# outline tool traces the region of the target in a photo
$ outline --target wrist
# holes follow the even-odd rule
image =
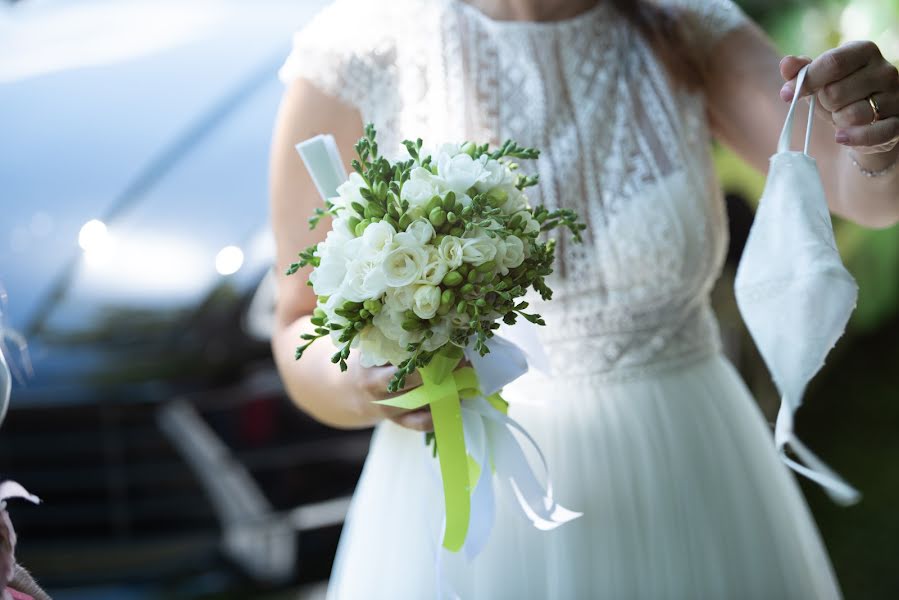
[[[864,175],[871,177],[876,177],[885,174],[894,169],[899,161],[899,145],[897,147],[887,152],[874,153],[870,154],[862,154],[852,149],[848,149],[848,156],[853,165]]]

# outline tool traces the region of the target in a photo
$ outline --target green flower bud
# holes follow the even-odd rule
[[[395,203],[392,202],[388,204],[387,214],[391,217],[398,220],[401,216],[399,211]]]
[[[456,311],[460,314],[466,314],[467,308],[467,303],[465,300],[461,300],[457,305],[456,307]]]
[[[456,223],[458,220],[458,216],[453,212],[448,212],[446,215],[446,220],[451,224]]]
[[[386,198],[388,189],[385,181],[381,181],[376,184],[375,195],[377,199],[382,201]]]
[[[322,319],[326,318],[326,314],[324,310],[318,307],[316,307],[313,312],[313,317],[318,319]]]
[[[475,283],[478,279],[479,274],[477,270],[477,268],[472,268],[469,272],[467,278],[466,278],[469,283]]]
[[[367,218],[371,218],[376,217],[381,218],[385,216],[385,212],[383,208],[378,204],[372,202],[367,205],[365,209],[364,216]]]
[[[475,303],[476,305],[477,306],[482,308],[487,306],[487,301],[483,298],[478,298]]]
[[[463,280],[463,276],[459,272],[455,271],[451,271],[445,275],[442,281],[442,285],[449,287],[454,287],[459,285]]]
[[[441,305],[445,305],[452,306],[455,301],[455,295],[452,289],[447,289],[442,292],[441,297]]]
[[[489,203],[493,208],[498,208],[504,204],[508,199],[508,192],[501,188],[492,188],[486,195]]]
[[[441,204],[445,211],[449,212],[454,208],[456,200],[456,196],[453,191],[449,191],[444,198]]]
[[[363,309],[359,311],[359,315],[360,319],[366,320],[370,317],[372,316],[371,312],[366,309],[363,308]]]
[[[430,214],[434,209],[442,207],[442,199],[438,196],[435,195],[428,203],[425,208],[425,213]]]
[[[492,260],[481,264],[475,269],[481,273],[486,273],[493,272],[496,267],[496,262]]]
[[[460,293],[464,296],[467,296],[473,294],[475,289],[473,284],[471,283],[467,283],[460,289]]]
[[[355,231],[356,226],[361,222],[360,218],[356,216],[353,216],[349,218],[347,222],[349,227],[351,231]]]
[[[381,303],[377,300],[370,299],[363,302],[363,308],[373,315],[375,315],[379,313],[382,307]]]
[[[454,305],[450,304],[442,304],[438,307],[437,314],[440,316],[444,316],[450,312]]]
[[[421,323],[417,317],[412,319],[407,319],[403,321],[402,326],[403,329],[410,332],[417,331],[421,328]]]
[[[464,143],[461,147],[461,152],[468,154],[473,158],[475,158],[475,152],[477,147],[474,143],[469,141]]]
[[[355,202],[351,202],[351,208],[359,215],[363,215],[365,211],[365,207],[361,204],[357,202],[353,201]]]
[[[464,232],[463,228],[457,225],[451,229],[449,233],[454,236],[456,237],[460,237],[462,236]]]
[[[412,219],[408,213],[404,213],[400,218],[398,223],[400,231],[405,231],[411,223]]]
[[[468,274],[470,270],[470,265],[466,263],[464,263],[458,267],[457,270],[463,277],[468,275]]]
[[[367,325],[364,321],[356,321],[353,326],[355,330],[360,331]]]
[[[365,219],[355,226],[354,231],[356,237],[361,237],[367,227],[371,222],[369,219]]]
[[[434,227],[438,228],[445,224],[446,220],[446,212],[441,208],[436,208],[429,212],[429,219]]]
[[[390,216],[386,216],[383,218],[383,222],[384,221],[391,225],[395,230],[399,229],[398,221],[392,217]]]

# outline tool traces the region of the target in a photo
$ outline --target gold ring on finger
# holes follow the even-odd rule
[[[873,117],[872,124],[875,123],[881,119],[881,114],[879,105],[874,97],[873,93],[867,99],[868,102],[873,112]]]

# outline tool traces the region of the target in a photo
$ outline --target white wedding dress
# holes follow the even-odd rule
[[[735,369],[722,355],[717,324],[707,298],[724,259],[727,231],[723,202],[709,156],[710,141],[703,96],[671,85],[645,40],[605,1],[570,20],[542,23],[496,22],[460,0],[338,0],[295,36],[294,49],[279,74],[285,83],[299,76],[354,107],[378,128],[382,150],[396,150],[401,139],[421,137],[432,144],[466,139],[496,143],[508,138],[540,148],[540,185],[532,189],[531,202],[576,209],[590,226],[583,245],[575,245],[561,234],[551,303],[537,305],[548,325],[540,333],[554,371],[551,377],[533,371],[504,390],[512,412],[546,452],[558,501],[584,516],[551,532],[536,531],[521,514],[514,498],[497,497],[497,522],[485,551],[470,564],[459,554],[446,567],[453,587],[463,599],[839,599],[840,591],[823,543],[792,472],[777,458],[768,424]],[[329,599],[422,599],[435,597],[434,552],[441,531],[442,503],[439,480],[422,435],[386,422],[377,427],[343,533],[329,588]],[[691,40],[707,49],[746,19],[729,0],[676,0],[689,17]]]

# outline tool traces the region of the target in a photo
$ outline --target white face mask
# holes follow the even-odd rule
[[[814,117],[815,99],[812,95],[804,152],[789,151],[794,114],[808,67],[798,74],[796,90],[779,143],[777,153],[771,159],[767,183],[736,275],[735,290],[738,307],[783,399],[775,426],[775,443],[782,460],[790,467],[820,484],[837,503],[846,504],[857,502],[861,495],[825,465],[796,438],[793,431],[793,415],[800,405],[808,382],[822,367],[827,354],[841,336],[856,304],[857,288],[855,281],[843,265],[836,247],[832,225],[816,161],[807,154]],[[786,456],[785,447],[790,447],[805,465]]]

